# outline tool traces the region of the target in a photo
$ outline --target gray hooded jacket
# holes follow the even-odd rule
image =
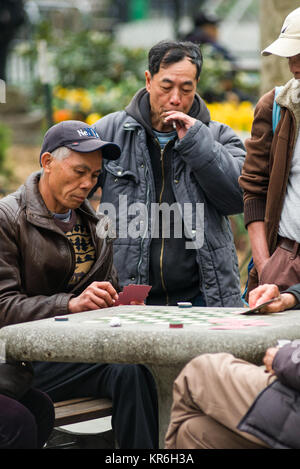
[[[202,99],[197,94],[189,114],[198,120],[181,140],[177,138],[168,144],[164,156],[168,162],[165,173],[174,199],[182,210],[185,231],[182,241],[194,249],[173,248],[163,262],[157,258],[157,270],[160,266],[166,279],[171,278],[166,288],[174,291],[174,276],[178,276],[176,288],[189,276],[190,271],[184,270],[183,259],[193,251],[198,274],[197,290],[202,292],[207,306],[235,307],[241,305],[241,299],[238,263],[228,216],[243,212],[243,197],[238,182],[245,155],[244,147],[241,141],[228,126],[210,120],[210,115]],[[117,269],[121,286],[131,283],[148,284],[152,267],[154,222],[151,216],[151,209],[158,200],[155,176],[160,154],[159,145],[155,140],[150,121],[150,110],[148,92],[143,88],[135,96],[126,110],[110,114],[99,120],[95,125],[100,137],[107,141],[113,141],[120,146],[122,153],[118,160],[105,162],[101,183],[103,189],[100,207],[100,211],[107,211],[108,215],[116,221],[117,238],[114,244],[114,263]],[[135,226],[134,234],[129,234],[130,226]],[[172,304],[172,302],[164,301],[162,296],[160,304]],[[192,215],[183,216],[193,207]],[[173,294],[173,305],[177,297]],[[182,301],[190,299],[181,297]],[[204,208],[204,217],[201,215]]]

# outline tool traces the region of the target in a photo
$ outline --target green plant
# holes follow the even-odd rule
[[[7,151],[11,143],[11,133],[9,128],[0,121],[0,195],[5,194],[7,189],[11,172],[7,164]]]
[[[70,89],[81,88],[92,91],[100,86],[106,91],[101,96],[101,102],[93,103],[93,111],[103,114],[123,108],[138,89],[144,86],[145,81],[144,72],[147,67],[147,50],[139,47],[133,48],[122,46],[114,40],[113,36],[90,30],[55,32],[47,22],[42,22],[37,26],[35,34],[30,42],[22,44],[19,48],[19,52],[31,58],[32,62],[37,62],[38,41],[43,40],[47,42],[48,49],[55,71],[54,86]],[[214,51],[211,46],[205,44],[202,48],[204,58],[204,62],[198,88],[199,93],[210,102],[217,98],[218,102],[224,98],[224,78],[231,77],[232,65],[219,54]],[[234,74],[232,85],[255,97],[257,93],[257,80],[252,76],[247,78],[246,74],[238,72]],[[43,91],[39,82],[33,82],[33,88],[32,103],[42,105]]]
[[[0,123],[0,171],[1,173],[5,172],[6,168],[6,153],[8,148],[9,148],[11,141],[11,136],[10,129],[2,123]]]
[[[37,45],[40,40],[46,41],[49,54],[56,71],[55,78],[55,83],[63,87],[74,88],[88,88],[101,85],[103,81],[108,80],[116,84],[130,76],[134,76],[139,79],[143,79],[146,62],[146,52],[142,47],[131,48],[125,47],[115,42],[112,36],[93,30],[82,30],[78,32],[70,31],[66,31],[57,34],[47,22],[41,22],[37,27],[32,40],[19,46],[18,52],[29,57],[36,62],[38,58],[38,49]]]

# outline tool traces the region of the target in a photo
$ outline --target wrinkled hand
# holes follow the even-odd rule
[[[93,282],[78,296],[70,299],[68,304],[68,308],[70,313],[76,313],[86,311],[99,309],[114,306],[115,300],[119,297],[116,291],[110,282]]]
[[[280,294],[279,290],[277,285],[271,284],[264,284],[251,291],[249,295],[249,307],[252,308],[256,307],[269,300],[279,297],[279,299],[265,306],[261,311],[267,313],[273,313],[282,311],[293,308],[296,304],[296,299],[293,294],[287,293]]]
[[[263,359],[263,363],[265,364],[266,370],[266,371],[271,373],[274,374],[274,370],[272,369],[273,361],[279,349],[280,348],[274,347],[268,348]]]
[[[197,120],[182,112],[178,111],[168,111],[166,112],[165,113],[165,121],[166,123],[170,123],[174,122],[176,126],[176,130],[178,135],[178,138],[181,139],[185,136],[189,128],[193,126]]]

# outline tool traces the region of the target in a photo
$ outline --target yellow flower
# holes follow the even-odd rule
[[[84,95],[80,103],[80,109],[84,112],[86,113],[90,111],[92,106],[92,101],[90,97],[86,95],[85,97]]]
[[[237,131],[241,131],[250,132],[253,119],[253,115],[254,111],[253,106],[250,102],[244,102],[238,103],[234,101],[224,102],[210,103],[206,105],[210,111],[212,120],[215,120],[222,123],[226,124],[232,128]]]
[[[76,88],[68,90],[68,92],[65,99],[71,104],[80,104],[82,100],[86,98],[87,97],[87,93],[85,90],[78,88],[79,89]]]
[[[56,86],[53,91],[54,96],[61,99],[66,99],[68,92],[69,91],[65,88],[58,86]]]
[[[85,120],[88,125],[92,125],[99,120],[102,116],[100,114],[96,113],[92,113],[87,116],[86,120]]]

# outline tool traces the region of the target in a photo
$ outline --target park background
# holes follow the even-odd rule
[[[0,198],[16,189],[32,171],[39,169],[38,160],[40,145],[45,131],[54,123],[67,119],[79,119],[91,124],[106,114],[124,108],[138,89],[144,86],[144,72],[147,67],[147,52],[152,45],[163,39],[183,39],[194,27],[194,20],[200,12],[218,18],[218,41],[229,53],[233,60],[226,59],[208,43],[201,46],[204,57],[204,63],[198,89],[199,94],[205,99],[213,120],[224,122],[233,128],[244,141],[250,134],[255,104],[263,93],[276,86],[284,83],[291,78],[286,60],[273,56],[261,58],[260,51],[276,39],[286,15],[299,6],[299,0],[75,0],[23,0],[25,15],[18,26],[19,9],[14,12],[15,24],[11,26],[5,67],[0,77],[3,85],[0,98]],[[231,217],[231,221],[239,260],[242,288],[246,280],[248,262],[251,255],[248,237],[241,214]],[[0,31],[0,48],[8,40],[3,27]],[[4,7],[8,0],[0,0],[0,26],[3,19]]]

